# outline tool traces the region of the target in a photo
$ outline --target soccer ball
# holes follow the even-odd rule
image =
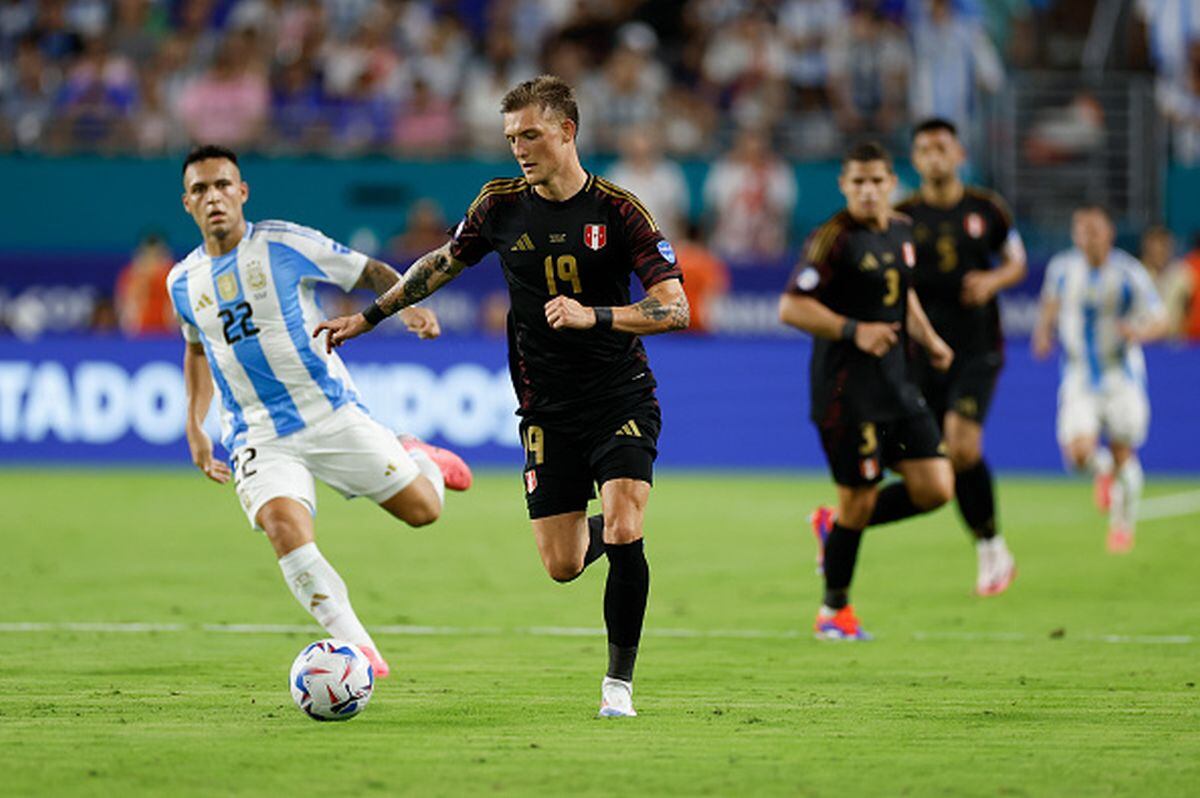
[[[306,646],[295,659],[291,668],[289,681],[292,697],[297,706],[312,718],[318,720],[347,720],[357,715],[368,703],[373,692],[374,674],[371,665],[361,650],[353,644],[335,639],[323,639]]]

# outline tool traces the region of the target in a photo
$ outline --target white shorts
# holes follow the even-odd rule
[[[1143,444],[1147,435],[1150,413],[1148,398],[1141,384],[1120,370],[1110,370],[1105,373],[1099,386],[1093,385],[1089,377],[1083,370],[1067,369],[1059,388],[1057,424],[1058,443],[1064,447],[1071,441],[1082,437],[1099,438],[1102,432],[1109,441],[1137,448]]]
[[[259,444],[239,447],[234,453],[234,475],[238,497],[252,527],[259,530],[256,518],[263,505],[275,498],[286,497],[298,500],[316,516],[315,476],[348,498],[364,496],[378,503],[386,500],[409,485],[420,474],[417,466],[392,432],[354,405],[345,405],[327,418],[296,433]]]

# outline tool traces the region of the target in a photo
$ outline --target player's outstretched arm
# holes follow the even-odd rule
[[[189,343],[185,350],[183,369],[187,399],[187,417],[185,427],[186,438],[193,462],[207,477],[220,484],[227,483],[231,475],[227,463],[214,459],[212,439],[203,431],[203,423],[213,399],[214,391],[212,378],[203,345],[198,343]]]
[[[558,296],[545,304],[546,321],[552,329],[590,329],[596,327],[640,335],[650,335],[686,329],[690,322],[690,308],[680,280],[668,279],[651,286],[643,300],[631,305],[612,307],[588,307],[569,297]]]
[[[915,341],[926,349],[933,367],[942,371],[948,370],[953,361],[954,355],[953,351],[937,333],[930,322],[921,305],[915,290],[909,289],[907,298],[906,315],[907,325]]]
[[[374,259],[369,259],[353,289],[367,289],[373,291],[378,297],[383,295],[401,280],[399,273],[388,264]],[[435,312],[428,308],[406,307],[399,314],[408,331],[415,333],[420,339],[432,339],[440,336],[440,326]]]
[[[779,314],[781,322],[815,336],[832,340],[852,341],[859,350],[880,358],[889,351],[899,340],[899,325],[880,322],[861,322],[838,314],[813,297],[789,293],[784,293],[780,299]]]
[[[1049,356],[1053,348],[1054,342],[1054,328],[1057,322],[1059,310],[1059,300],[1052,297],[1043,297],[1040,303],[1038,317],[1031,338],[1032,350],[1035,358],[1041,360]]]
[[[458,275],[467,266],[450,255],[450,242],[426,254],[413,263],[405,273],[402,279],[390,288],[363,312],[349,316],[340,317],[322,322],[314,329],[313,337],[317,337],[323,332],[327,332],[326,345],[328,352],[350,339],[370,331],[383,319],[423,299]]]

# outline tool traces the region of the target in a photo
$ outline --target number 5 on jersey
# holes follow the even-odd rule
[[[582,294],[582,288],[578,271],[576,257],[565,253],[556,259],[552,256],[546,256],[544,263],[546,280],[550,296],[556,296],[559,292],[559,282],[568,283],[573,294]]]

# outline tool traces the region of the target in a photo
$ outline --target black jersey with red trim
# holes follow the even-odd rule
[[[963,277],[971,271],[993,269],[1013,228],[1011,212],[999,194],[967,186],[959,202],[949,207],[941,207],[927,203],[918,192],[897,205],[897,209],[913,219],[913,235],[917,250],[917,265],[914,272],[914,286],[924,309],[935,329],[960,358],[1003,350],[1003,341],[998,302],[994,297],[983,306],[966,306],[961,299]]]
[[[893,214],[885,230],[875,230],[855,220],[845,209],[829,219],[811,235],[786,289],[789,294],[812,297],[837,313],[860,322],[899,323],[901,340],[880,358],[860,350],[852,341],[815,337],[810,369],[811,417],[820,427],[894,420],[925,412],[926,403],[908,373],[906,354],[908,336],[906,327],[907,297],[915,254],[908,217]]]
[[[523,178],[493,180],[486,184],[452,233],[451,256],[471,266],[492,250],[498,253],[512,302],[508,318],[509,366],[521,413],[569,411],[614,397],[651,390],[656,384],[639,336],[613,330],[552,330],[546,321],[544,305],[553,298],[564,294],[589,307],[630,305],[630,274],[635,274],[646,289],[667,279],[683,279],[674,253],[649,212],[633,194],[591,174],[582,189],[566,201],[556,202],[540,197]]]

